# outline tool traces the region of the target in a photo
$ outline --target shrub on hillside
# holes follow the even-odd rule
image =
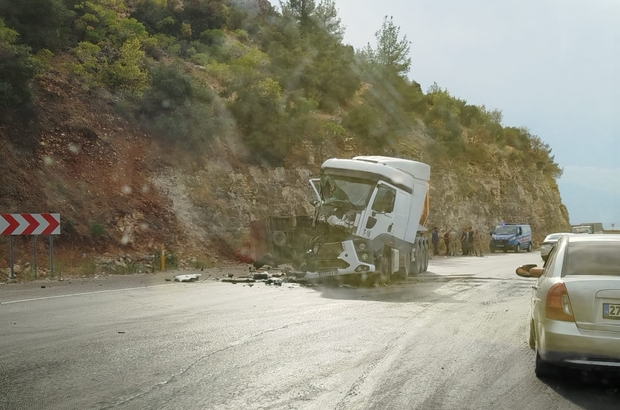
[[[9,108],[18,108],[30,105],[32,97],[31,92],[31,82],[38,70],[38,65],[36,60],[30,52],[30,47],[17,44],[18,34],[15,30],[8,28],[0,17],[0,109]]]

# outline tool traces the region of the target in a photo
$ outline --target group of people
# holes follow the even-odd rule
[[[471,227],[464,227],[459,237],[459,235],[457,231],[451,228],[449,229],[440,237],[439,229],[436,227],[432,230],[431,240],[433,247],[433,252],[435,256],[440,256],[439,243],[442,238],[446,249],[445,256],[457,256],[457,244],[460,240],[461,246],[461,254],[465,256],[483,256],[482,249],[482,237],[478,230]]]

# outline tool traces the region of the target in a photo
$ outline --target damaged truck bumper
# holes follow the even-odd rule
[[[374,253],[369,249],[362,249],[356,248],[354,240],[347,240],[340,243],[327,244],[330,249],[339,248],[340,252],[336,255],[330,255],[329,250],[322,252],[317,255],[315,260],[316,270],[308,271],[303,278],[307,280],[320,279],[320,278],[337,276],[354,274],[371,273],[376,271],[374,263],[368,263],[374,261]]]

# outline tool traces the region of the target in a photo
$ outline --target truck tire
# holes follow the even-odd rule
[[[422,258],[423,264],[422,271],[423,273],[428,271],[429,261],[429,253],[430,255],[429,248],[429,244],[427,240],[424,241],[424,245],[423,260]]]
[[[383,255],[380,259],[379,268],[380,266],[379,273],[379,278],[378,276],[379,285],[386,285],[390,284],[391,280],[391,276],[389,270],[389,266],[391,265],[390,261],[391,262],[387,256]]]
[[[279,247],[285,246],[287,242],[287,238],[285,233],[282,231],[274,231],[272,235],[273,244]]]
[[[407,279],[411,274],[411,267],[412,263],[411,258],[411,254],[410,252],[403,254],[403,262],[402,266],[400,266],[399,270],[397,273],[399,277],[403,279]]]
[[[413,252],[416,260],[411,263],[411,271],[413,275],[417,275],[417,274],[421,273],[424,266],[423,261],[423,246],[420,238],[416,238],[414,242]]]

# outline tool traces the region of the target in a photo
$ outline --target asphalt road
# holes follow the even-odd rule
[[[541,262],[538,253],[433,259],[429,272],[416,279],[386,287],[360,289],[338,288],[228,284],[207,280],[196,283],[165,282],[162,274],[55,283],[0,286],[0,409],[462,409],[620,409],[620,392],[614,380],[583,378],[580,374],[567,373],[559,379],[541,381],[533,375],[533,352],[527,347],[529,300],[532,281],[514,275],[516,265]]]

